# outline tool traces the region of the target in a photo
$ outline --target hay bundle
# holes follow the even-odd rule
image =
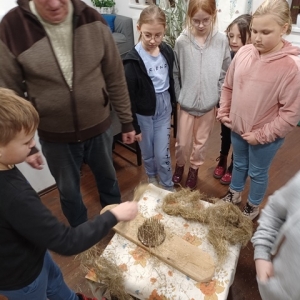
[[[220,263],[222,263],[228,254],[228,243],[233,244],[231,245],[240,244],[245,247],[252,236],[253,228],[253,224],[251,220],[243,215],[239,208],[233,204],[220,201],[216,202],[215,198],[209,199],[198,191],[191,191],[187,189],[183,189],[178,192],[169,194],[164,198],[162,208],[164,212],[170,215],[181,216],[186,219],[200,222],[208,225],[208,234],[207,238],[214,248],[218,257]],[[203,204],[199,204],[199,201],[204,199],[217,204],[205,208]]]
[[[100,256],[101,252],[97,246],[95,246],[79,255],[79,258],[81,262],[81,267],[86,273],[92,270],[95,274],[100,286],[103,287],[106,292],[102,295],[109,299],[127,300],[131,300],[136,299],[125,292],[123,275],[121,271],[116,264],[112,263],[104,257]]]
[[[157,219],[152,217],[145,220],[143,224],[138,228],[138,238],[140,242],[144,245],[148,247],[156,247],[162,244],[165,239],[166,235],[164,228],[164,225]]]

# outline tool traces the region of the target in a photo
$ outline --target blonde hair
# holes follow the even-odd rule
[[[30,102],[18,96],[11,90],[3,88],[0,88],[0,145],[6,146],[17,134],[23,130],[27,134],[35,131],[38,125],[39,121],[39,116],[37,112]]]
[[[285,26],[283,25],[288,24],[288,27],[286,33],[287,35],[291,33],[292,25],[292,20],[288,3],[286,0],[265,0],[257,9],[253,15],[253,18],[260,16],[268,15],[272,15],[280,26]]]
[[[216,4],[215,0],[190,0],[188,5],[186,21],[186,27],[188,28],[192,28],[192,24],[191,20],[196,13],[200,10],[204,11],[212,17],[212,22],[211,35],[213,31],[217,21]]]
[[[146,7],[141,13],[138,21],[136,22],[140,29],[142,25],[145,24],[152,24],[157,23],[163,25],[164,28],[166,28],[166,18],[165,14],[162,9],[158,6],[153,4]],[[139,41],[141,37],[140,35],[139,39]]]

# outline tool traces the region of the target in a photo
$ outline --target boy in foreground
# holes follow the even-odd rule
[[[47,249],[54,251],[62,255],[74,255],[86,250],[98,242],[120,221],[128,221],[134,219],[137,213],[137,202],[125,202],[106,212],[74,228],[64,225],[42,204],[39,197],[15,165],[19,163],[24,162],[31,150],[35,146],[34,136],[39,120],[38,114],[32,105],[27,101],[15,95],[12,91],[0,87],[0,267],[0,294],[11,300],[30,300],[34,299],[43,300],[90,300],[84,295],[71,291],[64,281],[61,271],[52,259]]]

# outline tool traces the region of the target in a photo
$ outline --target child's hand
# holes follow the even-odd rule
[[[251,145],[257,145],[258,143],[258,142],[255,137],[255,133],[253,132],[249,132],[245,133],[241,135],[243,139],[249,143]]]
[[[230,118],[228,117],[224,117],[221,119],[220,120],[224,125],[230,129],[232,129],[232,122]]]
[[[269,278],[274,276],[273,265],[274,264],[270,261],[268,261],[261,259],[256,259],[255,262],[256,270],[258,279],[262,282],[266,282],[270,279]]]
[[[115,215],[115,216],[118,221],[127,221],[131,220],[135,218],[138,212],[138,207],[137,202],[128,202],[128,201],[118,205],[109,211]]]
[[[135,136],[135,140],[139,142],[142,141],[142,133],[139,134]]]

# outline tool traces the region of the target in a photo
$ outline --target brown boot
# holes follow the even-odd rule
[[[221,177],[225,174],[227,167],[227,155],[220,154],[220,156],[215,160],[219,161],[217,167],[215,169],[213,174],[214,178],[218,179],[223,178]]]
[[[176,184],[179,184],[181,182],[184,170],[184,166],[181,166],[181,167],[176,164],[175,171],[172,177],[172,181]]]
[[[186,182],[186,187],[192,190],[195,189],[196,185],[197,185],[198,175],[198,169],[194,169],[190,167],[189,170]]]

